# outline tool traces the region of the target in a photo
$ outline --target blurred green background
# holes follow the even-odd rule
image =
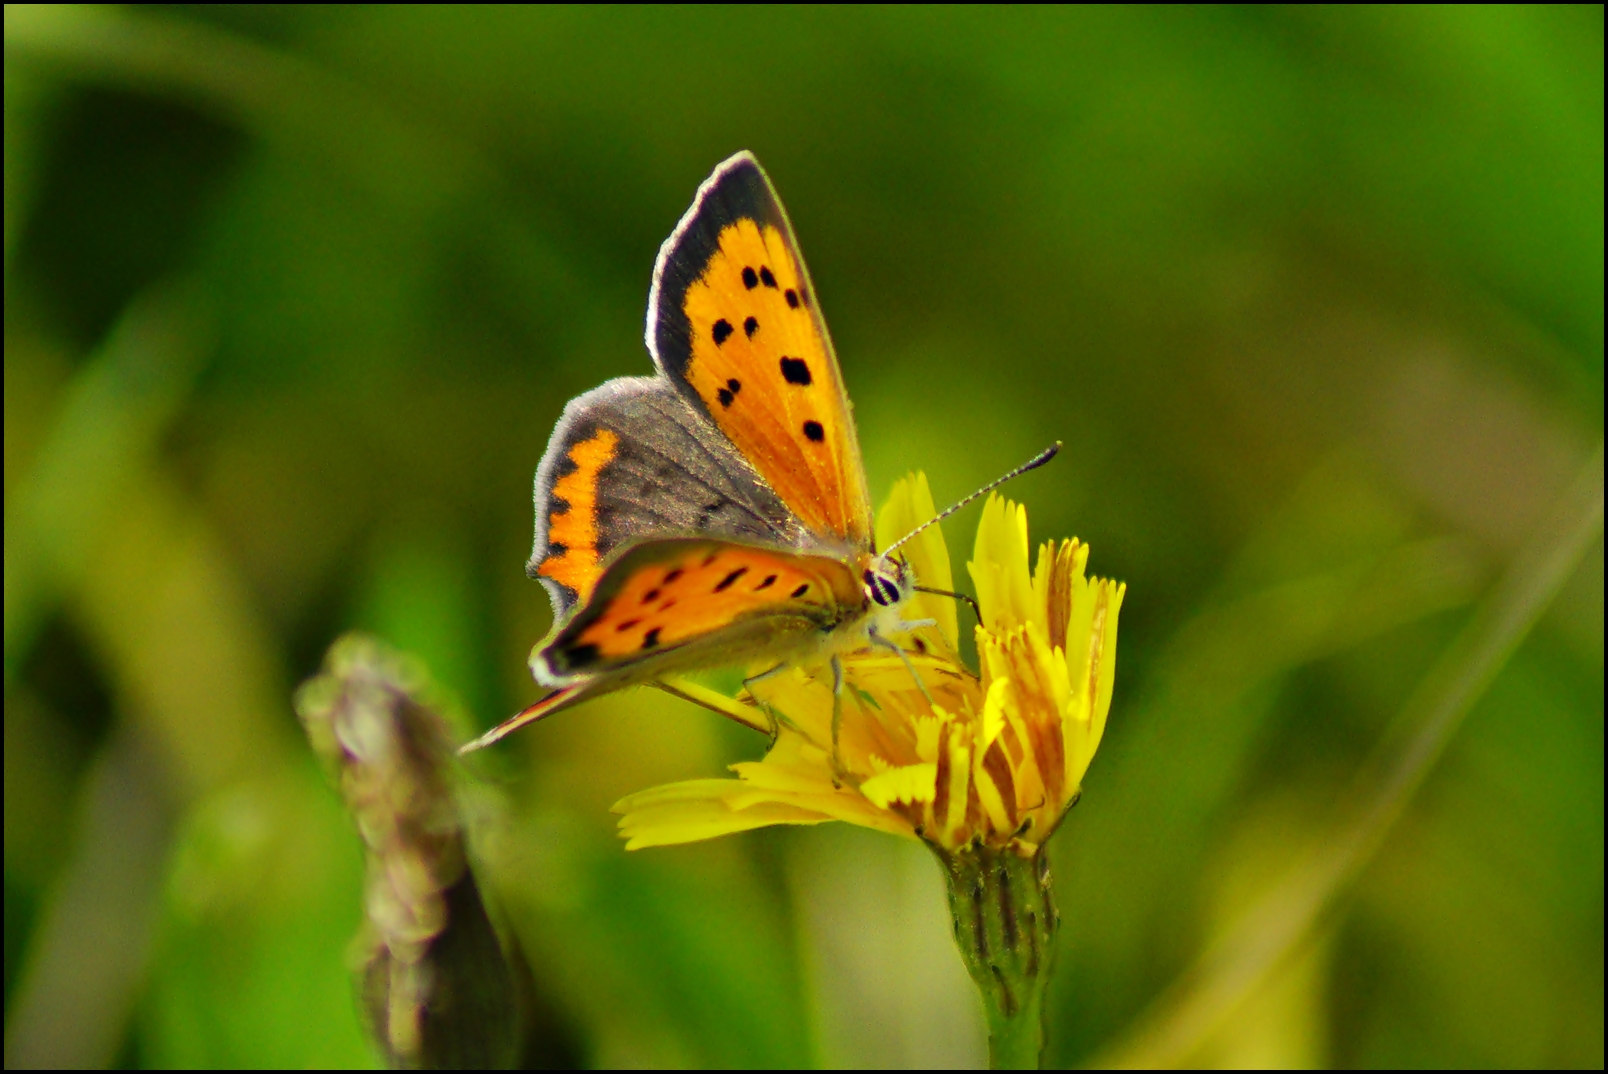
[[[709,170],[735,149],[755,150],[790,207],[844,366],[876,499],[906,470],[924,469],[940,502],[960,496],[1059,437],[1069,450],[1012,486],[1039,538],[1076,534],[1093,544],[1092,570],[1127,580],[1115,705],[1083,799],[1052,844],[1063,922],[1046,1060],[1061,1066],[1109,1056],[1165,987],[1343,809],[1350,780],[1428,668],[1601,440],[1603,420],[1603,17],[1601,8],[809,10],[321,8],[7,8],[5,28],[5,985],[7,1065],[360,1065],[378,1062],[359,1029],[347,946],[362,916],[360,843],[308,750],[288,700],[339,631],[362,626],[421,656],[484,728],[536,698],[524,658],[550,622],[544,591],[528,578],[531,476],[564,401],[609,377],[649,371],[640,333],[653,255]],[[607,807],[621,794],[760,754],[764,740],[651,690],[606,698],[515,736],[478,762],[508,815],[491,841],[497,899],[527,950],[545,1019],[525,1058],[534,1065],[969,1065],[985,1058],[981,1019],[948,932],[938,871],[918,846],[841,826],[751,833],[707,845],[624,854]],[[1603,557],[1600,539],[1470,717],[1355,891],[1288,964],[1186,1056],[1199,1065],[1603,1065]],[[945,526],[958,563],[970,549],[975,507]]]

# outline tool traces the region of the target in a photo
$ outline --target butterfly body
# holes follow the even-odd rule
[[[817,659],[907,627],[898,612],[915,585],[904,566],[876,557],[868,494],[852,415],[834,352],[790,224],[768,179],[746,151],[718,166],[659,253],[650,292],[646,340],[657,375],[614,379],[568,403],[535,477],[536,540],[527,571],[546,586],[554,606],[555,628],[530,657],[533,675],[555,693],[474,743],[479,746],[553,710],[620,687],[700,668]]]

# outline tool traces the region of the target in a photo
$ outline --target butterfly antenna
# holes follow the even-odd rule
[[[1057,441],[1038,455],[955,503],[901,538],[882,553],[879,558],[885,560],[898,548],[928,528],[953,514],[976,499],[992,491],[1012,479],[1047,463],[1058,453],[1062,446],[1062,441]]]

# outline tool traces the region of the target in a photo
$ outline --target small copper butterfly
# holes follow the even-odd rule
[[[568,403],[535,475],[536,536],[527,573],[544,583],[553,603],[555,627],[530,656],[533,675],[553,692],[469,746],[487,745],[516,728],[588,697],[686,671],[735,664],[784,664],[874,642],[917,626],[898,613],[916,586],[906,566],[874,550],[872,512],[853,418],[835,353],[791,225],[767,175],[746,150],[718,165],[659,252],[650,289],[645,338],[657,375],[614,379]]]

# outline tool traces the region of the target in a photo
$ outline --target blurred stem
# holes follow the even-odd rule
[[[122,535],[132,491],[149,481],[157,446],[184,405],[211,352],[204,302],[193,287],[183,281],[153,286],[130,304],[111,332],[68,385],[32,466],[7,493],[4,574],[4,655],[7,689],[42,625],[65,593],[80,587]]]
[[[10,994],[5,1049],[6,1069],[98,1069],[114,1064],[127,1036],[129,1020],[144,989],[176,816],[175,785],[162,757],[136,728],[124,723],[116,729],[86,778],[72,855],[47,902],[26,947],[24,968]]]
[[[1050,974],[1058,916],[1053,904],[1048,860],[1038,847],[1026,857],[1015,848],[979,846],[939,855],[945,869],[949,902],[958,949],[983,1001],[989,1032],[992,1069],[1038,1069],[1043,1047],[1043,997]]]

